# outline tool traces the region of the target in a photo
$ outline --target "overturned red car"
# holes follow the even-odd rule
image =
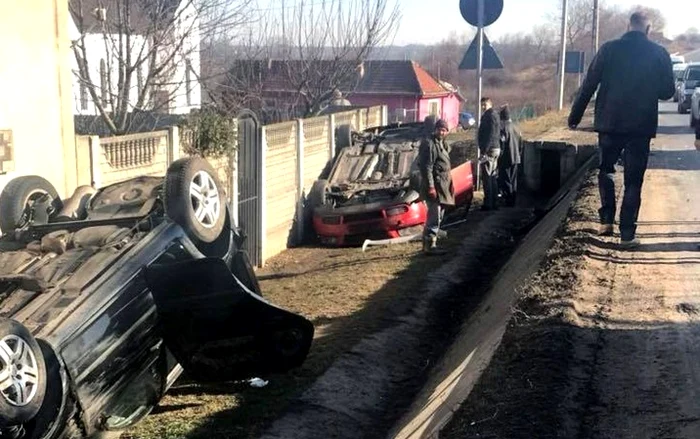
[[[338,127],[336,133],[336,155],[327,177],[316,181],[307,199],[312,211],[313,228],[321,243],[327,245],[340,246],[361,244],[365,239],[384,239],[411,235],[420,232],[427,216],[427,208],[415,188],[414,177],[418,172],[417,160],[421,141],[426,132],[430,132],[434,121],[427,120],[422,123],[396,124],[355,133],[348,125]],[[473,197],[473,168],[471,160],[463,163],[453,163],[452,175],[456,199],[456,208],[470,205]]]

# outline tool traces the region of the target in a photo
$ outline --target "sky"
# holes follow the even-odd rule
[[[450,32],[465,33],[475,29],[463,20],[459,11],[459,0],[399,0],[402,19],[393,44],[402,45],[415,43],[422,44],[436,43],[449,36]],[[549,14],[557,13],[561,0],[504,0],[504,12],[498,21],[485,30],[490,39],[496,39],[505,33],[530,32],[535,25],[545,23]],[[657,8],[663,12],[667,21],[666,36],[673,37],[691,27],[700,27],[700,1],[696,0],[600,0],[609,5],[617,5],[624,8],[640,5]]]

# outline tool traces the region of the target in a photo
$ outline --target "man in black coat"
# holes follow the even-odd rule
[[[499,115],[501,126],[501,153],[498,164],[499,172],[499,188],[503,196],[506,206],[510,207],[514,207],[516,203],[518,172],[518,168],[521,162],[522,148],[522,139],[521,134],[512,120],[508,106],[503,106],[500,111]]]
[[[421,194],[427,205],[427,218],[424,229],[423,249],[427,253],[435,254],[440,253],[437,249],[437,242],[445,207],[455,205],[454,187],[451,174],[451,168],[450,151],[445,139],[449,131],[446,121],[440,119],[436,122],[434,132],[423,139],[420,146],[418,163],[421,175]]]
[[[492,210],[497,208],[498,192],[498,160],[501,151],[500,134],[500,125],[498,116],[494,110],[491,98],[485,97],[481,101],[481,105],[483,113],[480,121],[478,133],[478,144],[481,156],[479,163],[484,194],[484,200],[482,210]]]
[[[599,148],[600,160],[599,183],[601,206],[599,211],[602,235],[612,235],[616,209],[614,177],[616,163],[622,154],[624,163],[624,195],[620,215],[621,247],[632,248],[639,245],[636,235],[637,221],[645,172],[647,168],[651,139],[656,137],[658,126],[658,101],[670,99],[675,92],[675,84],[670,56],[667,50],[647,39],[652,26],[649,18],[644,12],[636,12],[630,18],[629,31],[619,39],[604,44],[593,60],[579,94],[572,107],[568,122],[570,128],[574,129],[579,125],[589,101],[598,88],[598,93],[595,106],[595,129],[599,134]]]

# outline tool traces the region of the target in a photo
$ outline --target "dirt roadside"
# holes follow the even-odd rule
[[[155,438],[256,437],[280,415],[297,406],[300,397],[307,402],[314,382],[325,374],[337,373],[334,363],[348,355],[357,357],[353,348],[374,334],[388,333],[414,312],[418,303],[425,299],[429,276],[461,252],[461,267],[473,267],[467,278],[461,271],[460,282],[469,284],[468,295],[463,303],[446,302],[468,313],[480,299],[489,281],[516,245],[518,232],[530,212],[508,213],[496,222],[490,215],[472,211],[467,223],[451,231],[447,243],[451,254],[443,258],[427,258],[420,254],[419,244],[373,249],[365,254],[354,248],[337,249],[306,247],[290,249],[269,261],[266,267],[258,272],[264,294],[272,302],[310,318],[317,329],[312,353],[302,368],[288,375],[268,377],[270,384],[262,389],[251,388],[246,382],[214,386],[201,386],[181,379],[151,415],[121,437],[146,439]],[[439,346],[446,346],[447,339],[430,333],[415,350],[416,358],[423,365],[416,370],[410,359],[396,365],[405,374],[404,391],[397,396],[392,389],[382,393],[408,402],[414,385],[433,357],[441,354]],[[565,113],[554,113],[539,120],[527,121],[522,126],[525,136],[539,137],[554,125],[564,123]],[[375,378],[380,377],[393,362],[384,358],[377,366],[359,370],[376,370]],[[466,157],[474,154],[473,146],[464,145],[456,152]],[[380,404],[365,401],[375,415],[383,410]],[[464,318],[448,310],[448,323]],[[459,141],[459,136],[474,136],[473,132],[452,134],[451,141]],[[390,427],[393,414],[387,413],[386,428]],[[479,267],[478,260],[489,260],[485,268]],[[427,330],[422,325],[414,324],[416,331]],[[424,318],[429,306],[424,303]],[[340,364],[352,371],[347,362]],[[397,403],[394,409],[398,412],[401,405]],[[405,349],[407,344],[394,347]],[[395,382],[396,376],[387,379]],[[421,337],[416,333],[414,341]]]
[[[591,174],[539,272],[523,291],[501,345],[491,363],[470,395],[439,437],[448,439],[470,437],[493,438],[700,438],[700,363],[700,316],[700,258],[698,254],[700,215],[696,201],[700,158],[694,151],[680,150],[660,147],[653,153],[645,187],[639,233],[643,245],[634,252],[619,250],[616,244],[619,237],[603,238],[596,236],[596,212],[599,202],[595,173]],[[617,183],[620,188],[621,176],[618,172]]]
[[[472,212],[465,224],[451,230],[445,243],[448,255],[429,258],[421,253],[419,243],[372,249],[365,253],[356,248],[340,249],[309,247],[290,249],[272,260],[258,274],[265,297],[272,302],[301,314],[313,321],[317,331],[311,353],[302,368],[285,375],[265,377],[270,384],[262,389],[252,388],[245,382],[213,386],[201,386],[181,379],[153,413],[121,438],[241,438],[258,437],[265,427],[284,413],[301,407],[298,398],[311,405],[307,397],[318,378],[344,369],[359,373],[356,383],[345,380],[346,389],[358,391],[371,382],[362,378],[373,374],[377,378],[393,365],[401,376],[401,395],[393,394],[396,389],[387,390],[393,397],[410,399],[409,388],[439,352],[449,326],[462,318],[454,309],[471,309],[480,299],[493,272],[505,261],[532,218],[532,212],[526,210],[504,210],[496,214]],[[396,334],[388,339],[384,349],[413,349],[416,355],[396,363],[386,357],[367,360],[372,366],[354,370],[347,360],[333,367],[343,357],[359,358],[357,345],[408,320],[417,333],[402,344],[394,342],[406,334]],[[452,263],[452,268],[459,271],[452,274],[448,282],[469,282],[469,286],[441,311],[428,304],[427,286],[430,277],[458,255],[460,264]],[[392,416],[380,402],[363,402],[382,415]],[[433,323],[441,315],[442,324],[433,326],[421,321],[414,314],[418,307],[422,310],[419,317]],[[488,257],[490,263],[482,267],[478,264],[482,257]],[[394,386],[396,375],[386,381]],[[427,334],[437,329],[445,332]],[[397,351],[395,359],[402,358]]]

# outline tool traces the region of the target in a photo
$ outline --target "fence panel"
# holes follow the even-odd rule
[[[98,164],[100,171],[100,184],[104,186],[140,176],[164,176],[168,166],[168,131],[160,131],[156,132],[100,138],[100,145],[101,152]]]
[[[266,211],[266,248],[262,250],[265,258],[275,255],[287,248],[295,217],[297,204],[297,181],[296,177],[297,163],[296,141],[297,137],[296,121],[266,126],[266,135],[267,147],[265,161],[265,174],[266,200],[264,200]]]
[[[368,110],[367,123],[368,127],[379,127],[382,123],[382,106],[376,106],[374,107],[370,107]]]
[[[304,126],[303,130],[304,136],[304,167],[303,186],[307,194],[313,184],[319,177],[325,168],[330,158],[329,132],[330,126],[330,122],[328,117],[320,117],[318,118],[308,119],[304,120]]]

